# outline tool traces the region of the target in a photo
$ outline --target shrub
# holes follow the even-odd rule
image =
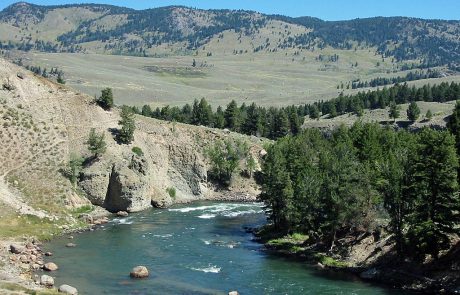
[[[143,156],[144,154],[141,148],[136,146],[132,148],[132,152],[137,155],[139,156]]]
[[[171,188],[167,188],[166,190],[169,195],[172,199],[175,199],[176,197],[176,189],[173,187],[169,187]]]

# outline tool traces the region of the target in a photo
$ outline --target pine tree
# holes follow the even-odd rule
[[[407,116],[409,120],[409,121],[414,122],[419,118],[420,114],[420,110],[416,102],[411,102],[407,110]]]
[[[144,116],[149,117],[151,117],[153,112],[150,106],[151,105],[144,105],[142,108],[141,114]]]
[[[393,121],[396,122],[396,119],[399,118],[400,114],[400,107],[394,102],[393,101],[390,105],[389,112],[389,117],[395,120]]]
[[[112,89],[110,88],[106,88],[101,91],[101,95],[97,100],[98,105],[102,107],[102,108],[106,110],[110,110],[114,105]]]
[[[219,106],[216,111],[216,112],[214,116],[214,127],[217,128],[221,129],[225,127],[225,120],[224,113],[221,106]]]
[[[226,121],[225,127],[230,129],[231,130],[236,132],[239,131],[240,125],[240,111],[235,100],[232,100],[227,106],[226,110],[225,111],[225,123]]]
[[[86,142],[88,149],[92,154],[94,158],[97,158],[104,153],[105,153],[106,149],[105,134],[103,133],[102,132],[99,136],[96,132],[95,128],[91,128],[88,138]]]
[[[118,137],[118,141],[122,143],[127,144],[131,143],[134,139],[135,125],[134,114],[132,111],[132,109],[126,106],[123,106],[120,115],[121,119],[118,123],[121,125],[121,129],[119,131]]]
[[[457,174],[458,160],[455,149],[455,138],[447,132],[440,132],[426,128],[420,133],[417,144],[416,151],[412,156],[405,189],[406,195],[413,200],[414,205],[408,217],[409,228],[406,236],[410,250],[421,255],[430,254],[436,258],[441,250],[449,247],[449,239],[448,234],[459,231],[457,226],[460,221],[460,198],[458,192]]]
[[[457,101],[452,115],[448,118],[447,126],[450,131],[455,137],[456,141],[456,145],[457,155],[459,155],[460,157],[460,101]]]
[[[256,135],[260,132],[261,126],[261,119],[258,108],[257,107],[255,103],[252,103],[246,110],[246,117],[241,129],[244,134],[251,135]]]
[[[425,116],[426,120],[431,121],[433,117],[433,115],[431,111],[432,110],[429,110],[427,111]]]

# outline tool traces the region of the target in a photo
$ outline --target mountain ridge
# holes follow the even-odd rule
[[[47,6],[19,2],[9,6],[0,12],[0,42],[3,49],[35,50],[49,52],[95,52],[113,54],[151,56],[158,54],[183,54],[190,55],[200,48],[209,46],[214,40],[225,42],[225,32],[233,32],[241,38],[247,38],[251,46],[245,53],[270,52],[281,50],[321,50],[328,47],[344,50],[350,50],[358,48],[368,48],[384,58],[390,57],[400,61],[412,61],[427,67],[451,64],[457,66],[460,62],[460,20],[436,20],[408,17],[376,17],[337,21],[327,21],[308,16],[298,17],[265,14],[253,11],[221,9],[199,9],[182,6],[169,6],[140,10],[103,4],[74,4]]]

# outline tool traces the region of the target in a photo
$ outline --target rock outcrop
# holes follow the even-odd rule
[[[149,276],[149,272],[147,268],[144,266],[136,266],[138,267],[134,267],[130,273],[130,277],[133,278],[139,279],[140,278],[145,278]]]

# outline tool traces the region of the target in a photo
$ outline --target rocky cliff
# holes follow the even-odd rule
[[[251,152],[257,155],[261,149],[262,140],[219,130],[160,121],[140,116],[136,117],[136,129],[134,141],[129,145],[119,145],[114,138],[114,131],[118,129],[119,112],[117,108],[107,112],[94,104],[93,99],[72,89],[37,76],[0,58],[0,136],[2,140],[0,172],[2,176],[1,188],[9,193],[0,196],[0,202],[7,204],[14,212],[28,207],[34,215],[39,215],[38,209],[61,220],[69,217],[62,212],[90,203],[103,207],[113,212],[121,210],[133,212],[145,209],[151,206],[165,207],[175,203],[220,198],[224,193],[227,197],[257,194],[257,187],[253,181],[238,176],[234,185],[230,189],[231,193],[218,191],[209,183],[207,175],[208,165],[205,155],[205,149],[217,139],[236,138],[247,141],[251,147]],[[108,150],[97,160],[87,161],[75,188],[62,174],[72,154],[89,157],[85,142],[92,127],[99,133],[104,133]],[[132,151],[133,146],[143,150],[143,155],[139,156]],[[174,187],[175,194],[168,193]]]

